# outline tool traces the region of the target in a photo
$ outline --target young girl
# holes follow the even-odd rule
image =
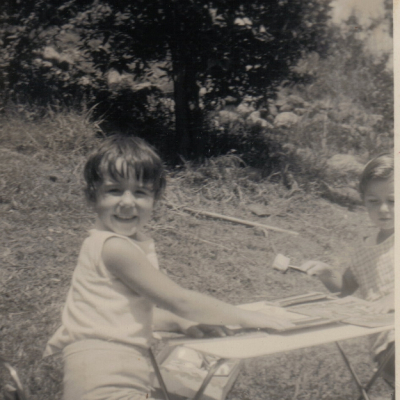
[[[316,275],[331,292],[340,292],[343,296],[350,295],[358,289],[362,298],[372,302],[371,310],[385,313],[394,311],[394,162],[393,157],[387,154],[383,154],[371,160],[365,167],[360,179],[359,190],[371,220],[378,229],[374,235],[364,239],[364,243],[355,251],[350,260],[348,268],[343,272],[320,261],[308,261],[301,266],[306,269],[309,275]],[[390,343],[394,342],[394,331],[388,331],[370,336],[371,342],[371,350],[373,358],[379,365],[385,354]],[[394,365],[394,355],[387,364],[383,371],[383,376],[388,382],[394,383],[395,364]]]
[[[62,325],[48,343],[45,355],[62,350],[64,358],[64,400],[128,400],[148,398],[151,389],[149,381],[150,366],[148,354],[153,328],[159,330],[173,329],[185,331],[196,323],[214,325],[239,325],[243,327],[278,328],[289,327],[290,323],[256,312],[246,311],[205,295],[180,287],[159,270],[153,241],[143,233],[143,228],[150,219],[156,202],[162,195],[165,185],[165,176],[161,160],[152,148],[140,138],[113,136],[105,141],[101,147],[88,159],[84,169],[86,184],[86,196],[96,212],[96,222],[88,237],[83,243],[62,316]],[[161,308],[153,308],[154,304]]]

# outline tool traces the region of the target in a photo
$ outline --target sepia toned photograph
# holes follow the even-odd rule
[[[1,0],[0,13],[0,400],[395,400],[395,147],[395,72],[399,67],[396,21],[399,8],[396,0],[63,0]]]

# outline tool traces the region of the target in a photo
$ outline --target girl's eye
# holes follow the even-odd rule
[[[115,195],[121,193],[120,189],[116,188],[111,188],[107,190],[107,193]]]
[[[137,190],[139,191],[135,191],[135,195],[137,196],[144,197],[142,196],[147,196],[149,195],[148,191],[144,190]]]

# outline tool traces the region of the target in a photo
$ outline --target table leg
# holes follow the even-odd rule
[[[170,400],[167,389],[165,383],[163,379],[159,368],[155,357],[153,352],[151,348],[149,348],[149,355],[159,383],[160,385],[165,398],[165,400]]]
[[[366,390],[365,389],[361,383],[359,379],[349,361],[343,350],[338,342],[336,342],[336,344],[345,362],[355,381],[361,393],[364,400],[370,400]]]
[[[380,375],[382,371],[390,359],[393,355],[395,351],[395,347],[393,342],[389,347],[386,354],[377,370],[373,375],[365,387],[366,392],[367,391],[371,388],[373,384]],[[358,400],[362,400],[361,395]]]
[[[208,373],[199,389],[196,394],[193,400],[200,400],[207,386],[220,366],[224,364],[228,359],[226,359],[222,358],[209,369]]]
[[[218,360],[209,370],[207,375],[203,381],[195,396],[192,400],[200,400],[206,388],[216,372],[222,364],[229,360],[223,358]],[[170,400],[170,399],[165,383],[163,379],[154,354],[150,347],[149,352],[150,358],[158,380],[165,398],[165,400]]]

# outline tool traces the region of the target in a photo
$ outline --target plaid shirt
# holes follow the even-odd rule
[[[356,250],[351,260],[350,269],[354,276],[359,287],[361,297],[369,301],[375,301],[385,296],[394,291],[394,234],[386,240],[378,245],[364,245]]]
[[[389,294],[394,291],[394,234],[383,242],[378,245],[364,245],[355,251],[351,260],[350,269],[359,287],[360,296],[366,300],[371,301],[377,300]],[[373,357],[384,351],[389,343],[394,341],[394,331],[386,331],[381,333],[372,335],[370,337],[371,350]]]

